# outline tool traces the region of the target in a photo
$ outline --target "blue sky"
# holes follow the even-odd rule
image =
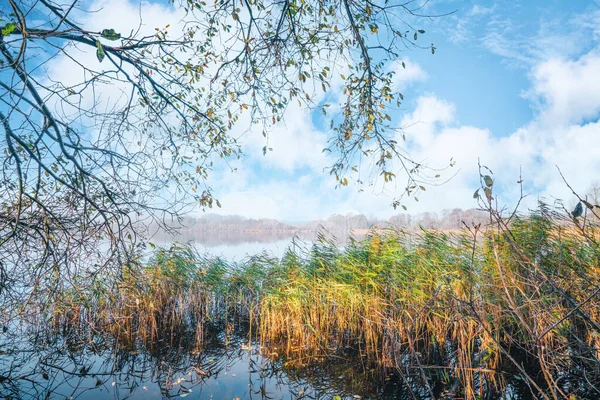
[[[402,72],[400,85],[406,100],[397,119],[405,125],[412,153],[424,157],[433,165],[444,166],[452,156],[457,162],[455,169],[446,171],[446,176],[457,175],[444,186],[432,188],[420,195],[419,203],[407,200],[408,212],[438,211],[455,207],[468,208],[477,206],[471,195],[477,187],[477,158],[496,173],[496,188],[501,204],[512,205],[518,200],[519,188],[517,184],[521,167],[527,196],[522,211],[535,206],[538,199],[549,201],[562,199],[569,208],[574,201],[554,165],[559,166],[576,190],[584,194],[592,183],[600,178],[600,128],[597,121],[600,111],[600,73],[600,3],[586,1],[431,1],[428,6],[430,13],[456,11],[452,16],[422,22],[427,34],[420,36],[424,44],[434,43],[437,49],[434,56],[428,51],[414,50],[406,52],[407,69]],[[319,170],[321,160],[312,153],[328,134],[306,123],[306,118],[299,110],[289,110],[287,126],[271,136],[273,153],[258,156],[251,136],[247,138],[247,158],[240,163],[241,174],[223,180],[215,189],[221,193],[224,214],[237,213],[252,217],[275,217],[290,220],[322,218],[332,213],[360,212],[371,216],[384,217],[397,213],[390,206],[392,199],[401,192],[402,187],[393,185],[382,188],[377,184],[361,193],[353,186],[335,190],[333,181]]]
[[[413,99],[424,92],[433,92],[439,97],[451,102],[460,110],[459,123],[489,128],[496,135],[508,135],[532,119],[536,108],[522,95],[530,86],[529,71],[539,62],[547,58],[576,58],[594,49],[598,43],[590,26],[598,12],[599,4],[590,1],[438,1],[433,8],[440,11],[456,11],[452,16],[439,19],[432,23],[427,40],[431,39],[437,46],[437,54],[432,57],[426,52],[411,52],[410,56],[426,70],[431,79],[415,87],[410,94]]]
[[[426,160],[433,167],[446,165],[452,157],[457,166],[443,172],[444,178],[453,177],[446,185],[430,188],[419,196],[419,201],[407,200],[408,212],[438,211],[455,207],[470,208],[478,206],[472,196],[478,182],[477,159],[495,172],[495,188],[501,204],[511,205],[518,200],[519,188],[516,183],[521,169],[527,196],[524,209],[535,206],[537,199],[563,199],[570,208],[573,199],[554,166],[558,164],[575,189],[583,194],[600,175],[600,3],[596,1],[540,1],[522,0],[452,1],[430,0],[425,10],[431,14],[457,11],[450,16],[418,21],[426,33],[418,39],[425,45],[436,44],[436,55],[427,50],[410,50],[401,55],[407,67],[398,71],[396,86],[404,95],[405,101],[394,117],[400,127],[405,127],[408,151],[417,159]],[[322,152],[329,134],[317,115],[292,105],[287,111],[283,122],[272,130],[267,144],[257,128],[241,136],[245,158],[216,166],[209,182],[223,207],[212,212],[297,221],[326,217],[334,213],[360,213],[375,217],[387,217],[399,212],[391,209],[391,203],[403,190],[403,184],[382,185],[378,180],[360,192],[354,184],[335,190],[335,181],[322,170],[331,162]],[[104,8],[93,16],[96,21],[111,20],[115,29],[125,29],[139,14],[138,1],[101,0],[90,8]],[[178,23],[182,14],[163,3],[141,6],[141,12],[148,27]],[[274,150],[263,156],[262,149],[266,144]]]

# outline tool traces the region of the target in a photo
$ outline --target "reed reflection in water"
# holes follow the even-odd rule
[[[200,350],[189,345],[194,343],[193,337],[179,336],[172,344],[162,339],[149,348],[144,346],[126,347],[116,344],[112,338],[94,338],[90,343],[64,325],[59,330],[49,329],[44,331],[37,329],[24,332],[5,332],[0,343],[0,395],[7,399],[48,398],[99,399],[105,398],[138,399],[186,398],[193,399],[288,399],[355,398],[402,398],[402,389],[392,377],[375,385],[372,376],[356,369],[356,363],[341,360],[315,368],[297,369],[286,368],[284,360],[266,357],[275,355],[275,349],[261,349],[257,343],[248,345],[242,332],[229,333],[215,330]]]

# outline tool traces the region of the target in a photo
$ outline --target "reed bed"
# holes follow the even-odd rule
[[[90,337],[109,334],[126,343],[152,345],[191,336],[199,349],[209,335],[225,335],[242,326],[250,340],[257,339],[272,356],[281,358],[291,367],[301,367],[322,361],[335,362],[336,358],[353,359],[366,369],[401,375],[408,387],[417,387],[429,397],[491,398],[517,377],[540,399],[600,397],[600,251],[597,228],[585,221],[572,220],[542,205],[537,212],[508,220],[492,217],[488,227],[471,226],[456,232],[424,230],[417,234],[391,229],[374,231],[363,241],[351,241],[343,250],[322,236],[309,250],[289,250],[280,261],[263,255],[235,264],[201,257],[191,247],[177,244],[168,249],[157,249],[150,261],[128,266],[122,276],[104,281],[98,280],[84,291],[73,288],[57,295],[45,318],[61,326],[86,324]],[[443,382],[442,392],[433,382]]]
[[[266,289],[261,304],[261,338],[267,343],[279,343],[289,359],[298,361],[343,353],[345,349],[353,348],[364,363],[420,375],[426,388],[432,372],[443,375],[448,383],[447,394],[475,398],[501,389],[514,373],[526,381],[536,395],[542,398],[597,397],[600,393],[599,333],[598,328],[600,304],[599,250],[596,227],[571,222],[543,206],[537,213],[509,221],[493,221],[487,229],[476,227],[453,233],[424,231],[417,235],[391,230],[372,235],[367,240],[351,243],[343,252],[323,240],[315,246],[307,259],[299,261],[292,255],[292,263],[284,259],[273,284]]]

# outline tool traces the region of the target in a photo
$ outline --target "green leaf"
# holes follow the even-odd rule
[[[415,31],[413,38],[414,36],[414,40],[416,41],[418,37],[417,31],[416,33]]]
[[[486,175],[482,178],[484,178],[484,183],[485,181],[486,186],[491,188],[493,185],[493,180],[490,175]]]
[[[114,29],[105,29],[101,31],[101,36],[109,40],[117,40],[121,38],[121,37],[120,33],[116,33]]]
[[[479,198],[479,189],[478,189],[474,192],[473,197],[475,199]]]
[[[99,62],[101,62],[103,61],[105,57],[105,53],[102,45],[100,41],[98,39],[96,42],[97,48],[96,55]]]
[[[11,34],[16,28],[16,27],[14,23],[9,23],[5,25],[5,26],[2,30],[2,34],[3,36],[7,36]]]
[[[418,33],[423,34],[425,33],[425,30],[420,29],[419,28]]]

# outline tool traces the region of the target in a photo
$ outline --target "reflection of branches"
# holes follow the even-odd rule
[[[0,370],[2,393],[20,398],[27,397],[41,398],[50,395],[66,395],[75,398],[88,391],[93,391],[102,388],[107,391],[113,390],[122,398],[129,395],[136,390],[141,390],[144,385],[156,384],[164,395],[170,395],[181,392],[181,384],[186,384],[187,389],[200,385],[211,374],[217,374],[224,369],[227,358],[226,349],[219,341],[208,343],[206,351],[197,356],[193,354],[194,340],[186,336],[174,346],[160,346],[150,349],[141,347],[134,349],[124,347],[109,336],[101,335],[93,335],[91,343],[86,329],[62,325],[55,330],[51,327],[39,328],[27,335],[12,335],[2,338],[3,359],[0,363]],[[188,373],[196,370],[198,365],[210,374]],[[217,359],[217,363],[208,363],[209,359]]]
[[[274,382],[286,386],[294,383],[289,382],[280,368],[261,356],[256,347],[249,351],[241,345],[243,337],[235,335],[229,345],[225,345],[219,332],[213,332],[212,339],[205,342],[201,352],[197,353],[193,338],[186,336],[169,345],[127,347],[110,337],[100,334],[89,339],[87,330],[82,327],[67,328],[65,325],[53,328],[48,326],[24,336],[12,336],[11,340],[3,339],[4,358],[0,363],[0,385],[3,395],[10,395],[19,398],[27,397],[42,398],[46,396],[63,396],[77,398],[87,392],[113,392],[119,398],[126,398],[138,392],[158,390],[163,397],[176,397],[189,392],[202,393],[204,385],[227,374],[231,365],[240,363],[247,364],[250,391],[267,399]]]

